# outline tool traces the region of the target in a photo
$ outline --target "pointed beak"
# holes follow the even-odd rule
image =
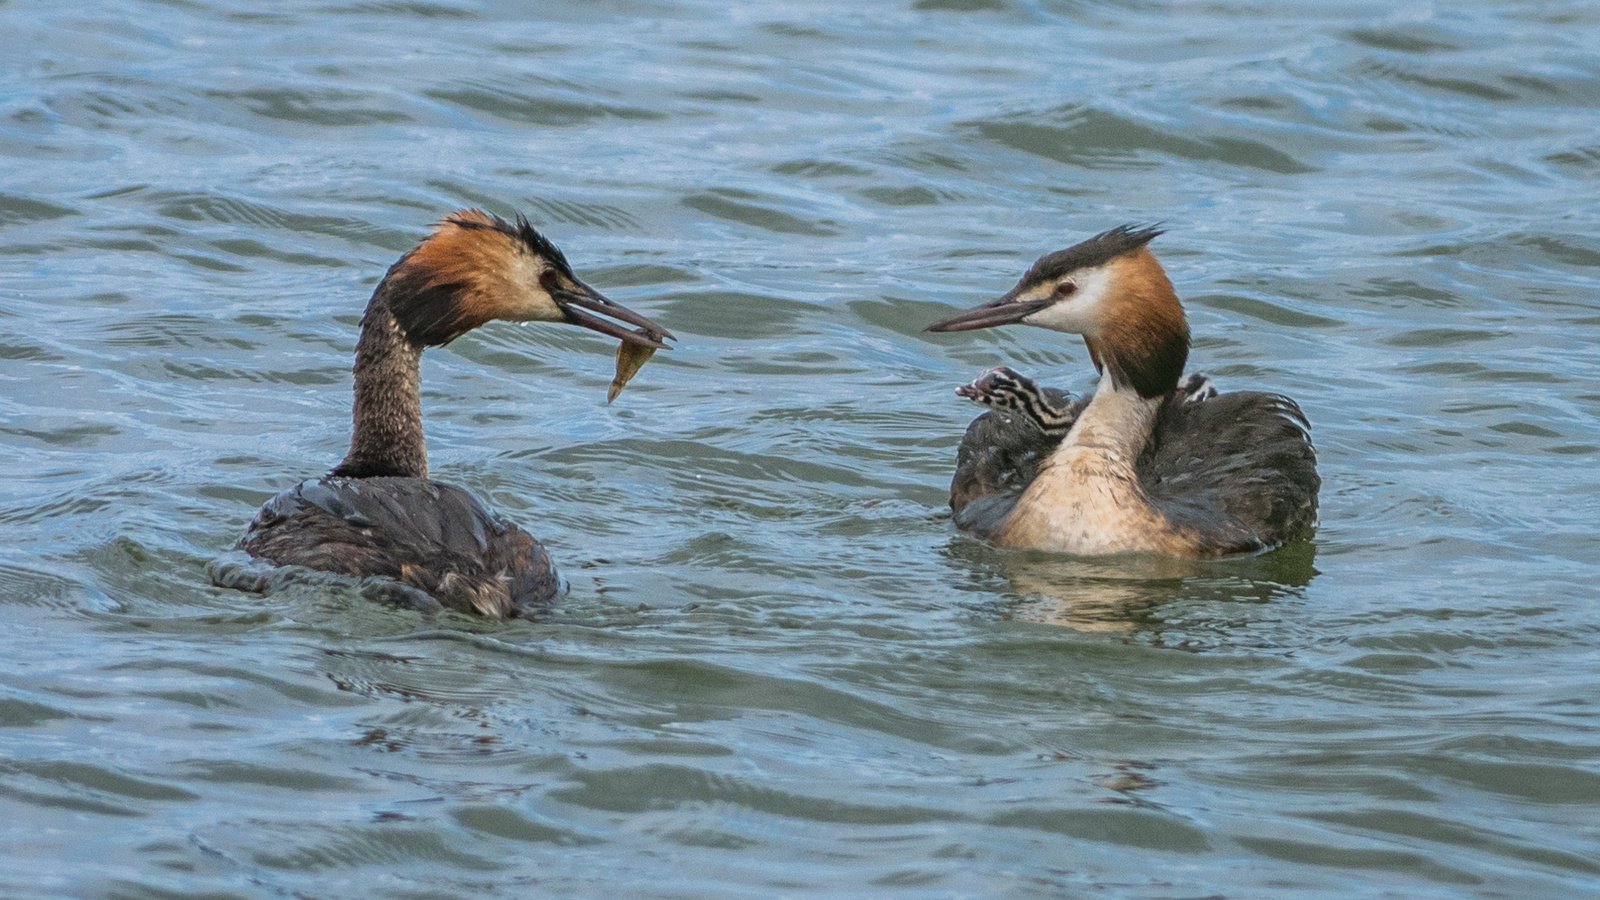
[[[1033,387],[1032,382],[1008,367],[1001,366],[987,370],[969,383],[955,389],[956,395],[976,402],[983,402],[994,390],[1002,378],[1008,378],[1019,386],[1024,386],[1029,389]]]
[[[1013,291],[993,301],[956,314],[929,325],[924,330],[930,332],[956,332],[982,329],[1020,322],[1028,316],[1049,306],[1052,301],[1046,300],[1019,301]]]
[[[978,402],[993,388],[997,373],[1007,371],[1003,366],[987,370],[967,384],[955,388],[955,395]]]
[[[579,282],[576,290],[554,290],[551,295],[569,323],[581,326],[628,343],[656,349],[671,349],[663,340],[676,338],[671,332],[646,317],[610,300],[592,288]],[[631,330],[618,322],[637,327]]]

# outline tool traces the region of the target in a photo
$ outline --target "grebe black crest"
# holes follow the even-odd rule
[[[959,449],[950,502],[959,526],[999,545],[1090,555],[1142,552],[1179,556],[1211,556],[1264,551],[1314,533],[1320,479],[1306,419],[1292,399],[1274,393],[1219,392],[1203,374],[1182,375],[1190,345],[1186,317],[1167,276],[1147,245],[1161,230],[1123,226],[1039,259],[1013,288],[998,299],[928,326],[931,332],[965,331],[1019,322],[1082,335],[1102,380],[1093,398],[1074,399],[1002,367],[988,371],[956,393],[991,408],[970,425]]]
[[[575,324],[643,348],[665,350],[670,331],[610,300],[580,280],[560,250],[520,216],[513,222],[478,210],[463,210],[443,219],[426,239],[391,266],[369,300],[356,349],[352,438],[347,456],[326,476],[301,483],[268,500],[237,546],[262,563],[377,579],[396,588],[387,595],[425,608],[443,607],[495,617],[513,616],[549,601],[559,591],[559,580],[543,545],[519,526],[493,512],[466,489],[429,479],[420,403],[420,358],[425,348],[442,345],[492,320]],[[220,586],[260,589],[262,578],[218,565],[211,575]]]

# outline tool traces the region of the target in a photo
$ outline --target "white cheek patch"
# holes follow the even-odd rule
[[[563,321],[565,317],[547,291],[542,287],[541,276],[543,268],[538,261],[526,255],[518,254],[509,273],[515,296],[513,315],[504,316],[519,321],[552,322]]]
[[[1081,270],[1073,275],[1078,289],[1068,297],[1058,300],[1048,307],[1022,319],[1024,323],[1067,333],[1084,334],[1093,332],[1099,323],[1104,299],[1109,294],[1111,277],[1108,268],[1103,267]]]

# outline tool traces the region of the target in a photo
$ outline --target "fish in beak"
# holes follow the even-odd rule
[[[655,350],[671,348],[663,341],[676,338],[670,331],[642,315],[614,302],[587,285],[577,282],[575,290],[559,289],[551,292],[552,298],[565,317],[567,323],[577,325],[620,340],[626,344],[634,344]],[[637,327],[630,330],[618,322]]]

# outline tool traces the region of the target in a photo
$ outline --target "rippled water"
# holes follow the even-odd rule
[[[0,648],[0,892],[9,895],[747,895],[887,891],[916,895],[1566,895],[1600,892],[1600,539],[1600,299],[1599,7],[1573,3],[1045,3],[957,0],[888,4],[606,2],[531,13],[515,2],[225,3],[0,4],[0,459],[0,594],[9,624]],[[943,509],[956,440],[973,412],[950,389],[1000,361],[1079,390],[1092,373],[1079,343],[1036,329],[931,337],[924,323],[1004,289],[1035,256],[1122,221],[1151,221],[1197,332],[1194,362],[1228,387],[1284,389],[1312,416],[1326,482],[1316,547],[1212,565],[1117,565],[997,551],[956,535]],[[210,587],[204,573],[270,492],[330,467],[347,442],[349,350],[371,284],[442,213],[467,204],[528,213],[593,284],[672,327],[683,340],[606,408],[612,346],[574,328],[490,326],[424,362],[435,474],[476,489],[546,539],[573,588],[546,619],[508,624],[416,617],[311,585],[264,599]]]

